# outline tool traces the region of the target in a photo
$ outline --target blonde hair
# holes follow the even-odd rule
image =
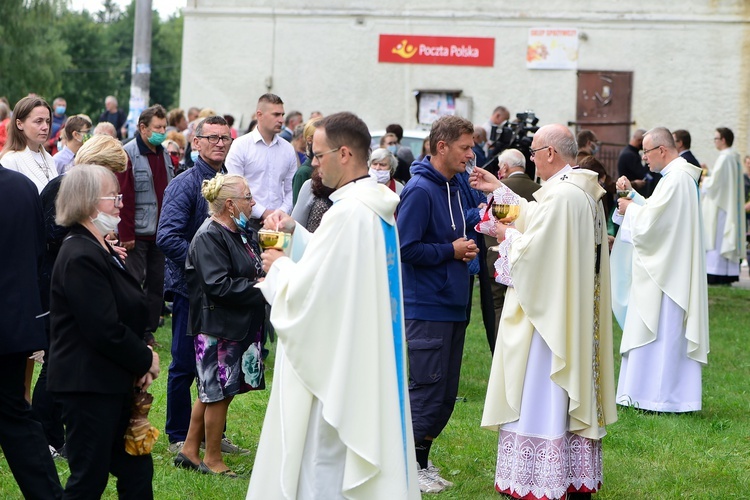
[[[186,146],[186,139],[184,134],[175,130],[171,130],[173,131],[168,132],[166,138],[171,141],[176,142],[180,148],[180,149],[184,149]]]
[[[204,118],[211,116],[216,115],[216,112],[211,108],[206,107],[206,108],[201,109],[198,116],[199,119]]]
[[[68,171],[63,178],[55,203],[56,215],[55,220],[58,225],[68,227],[86,220],[94,211],[99,201],[102,186],[108,178],[113,182],[117,190],[119,190],[119,184],[113,173],[105,167],[98,165],[79,165]]]
[[[83,144],[76,154],[74,162],[75,165],[91,164],[103,166],[113,172],[121,173],[127,169],[128,157],[119,140],[107,135],[95,135]]]
[[[211,179],[203,181],[201,191],[203,196],[209,203],[209,215],[217,215],[223,213],[227,199],[239,197],[243,196],[243,191],[247,186],[247,182],[243,176],[235,174],[225,174],[217,173],[215,177]]]
[[[312,118],[304,125],[303,134],[305,141],[310,142],[313,136],[316,129],[319,125],[322,119],[323,118]]]

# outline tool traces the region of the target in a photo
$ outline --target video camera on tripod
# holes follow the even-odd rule
[[[539,120],[532,109],[524,112],[516,114],[516,120],[507,123],[501,127],[492,126],[489,140],[491,143],[488,154],[489,159],[483,167],[497,175],[498,167],[497,157],[506,149],[513,148],[522,152],[526,158],[527,162],[526,172],[533,180],[535,172],[534,164],[530,160],[530,152],[533,135],[539,128],[537,124]]]

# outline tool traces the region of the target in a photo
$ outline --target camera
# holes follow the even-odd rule
[[[514,121],[505,123],[502,127],[492,127],[490,138],[491,144],[488,156],[491,159],[482,167],[497,175],[498,167],[497,157],[505,150],[511,148],[516,149],[522,152],[526,158],[526,173],[533,179],[535,175],[535,168],[533,162],[530,161],[530,152],[533,135],[539,128],[537,124],[539,120],[536,116],[534,110],[527,110],[521,113],[517,113]]]

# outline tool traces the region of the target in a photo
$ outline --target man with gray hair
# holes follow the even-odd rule
[[[116,130],[117,138],[121,140],[126,133],[124,129],[127,119],[126,113],[122,110],[118,109],[118,102],[115,96],[110,95],[105,98],[105,111],[100,116],[98,122],[108,122],[112,124]]]
[[[703,226],[697,183],[702,170],[690,164],[680,155],[670,131],[662,126],[648,131],[643,138],[643,157],[652,171],[661,173],[663,177],[650,198],[646,199],[632,191],[630,197],[620,198],[613,218],[621,227],[612,250],[612,283],[613,311],[623,331],[621,347],[622,360],[617,390],[617,404],[658,412],[684,412],[700,410],[702,397],[701,382],[702,366],[707,363],[708,343],[708,308]],[[631,183],[623,176],[617,180],[617,190],[630,189]]]
[[[532,194],[542,187],[525,174],[526,164],[526,158],[518,149],[506,149],[498,158],[499,176],[503,184],[520,196],[530,202],[534,200]],[[494,321],[495,325],[493,337],[490,342],[491,349],[494,353],[494,347],[507,286],[495,280],[496,273],[494,265],[498,258],[498,254],[496,250],[497,240],[494,231],[494,223],[481,223],[489,234],[483,234],[487,252],[485,256],[487,267],[491,280],[491,286],[494,309]],[[488,200],[488,205],[491,206],[492,201],[491,196]]]
[[[496,221],[500,257],[496,265],[499,280],[508,286],[494,354],[481,427],[499,431],[498,458],[495,485],[497,491],[517,497],[524,497],[533,491],[534,497],[567,498],[588,497],[600,488],[603,480],[601,439],[605,434],[605,425],[617,419],[615,399],[606,221],[601,199],[605,191],[599,186],[596,173],[583,169],[573,169],[577,151],[575,138],[565,125],[554,124],[542,127],[533,137],[531,157],[544,184],[534,195],[536,202],[528,202],[497,181],[489,172],[476,169],[472,179],[474,187],[492,193],[498,202],[520,205],[520,214],[513,226]],[[530,446],[545,453],[527,453]]]

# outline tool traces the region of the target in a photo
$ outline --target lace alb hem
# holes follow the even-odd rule
[[[561,498],[569,491],[597,491],[601,486],[603,478],[603,462],[601,441],[588,439],[569,432],[557,438],[551,439],[520,434],[501,430],[499,436],[498,455],[495,484],[497,490],[510,493],[521,498],[528,498],[529,494],[538,499],[554,499]]]

